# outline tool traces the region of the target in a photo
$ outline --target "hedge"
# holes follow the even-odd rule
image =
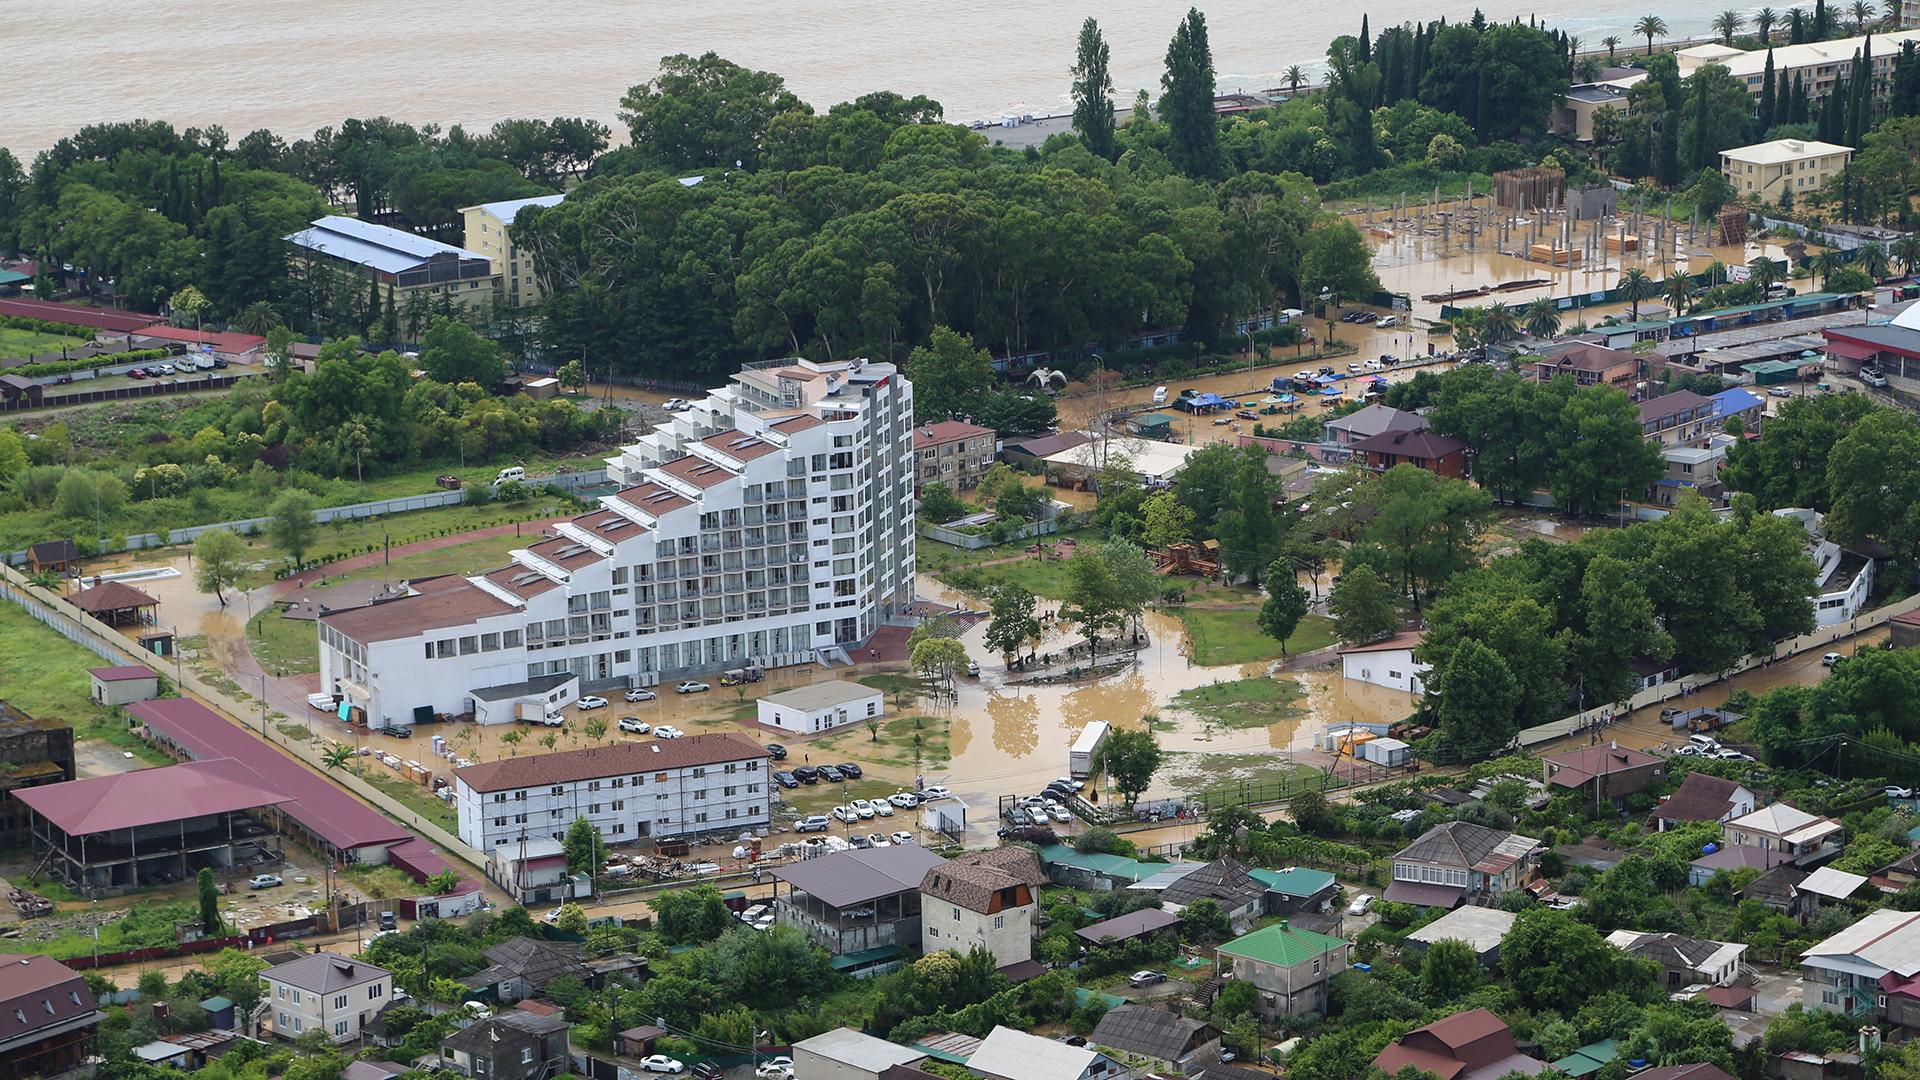
[[[164,361],[179,355],[169,348],[134,350],[122,353],[102,354],[87,358],[31,364],[6,370],[6,373],[27,378],[51,377],[74,372],[108,366],[143,363],[151,361]]]
[[[15,329],[84,339],[88,337],[84,327],[25,317],[7,316],[0,316],[0,328]]]

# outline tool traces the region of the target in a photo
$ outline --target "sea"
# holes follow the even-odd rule
[[[519,0],[8,0],[0,26],[0,70],[16,89],[0,107],[0,142],[23,160],[83,125],[111,120],[164,119],[180,127],[221,124],[233,139],[263,126],[291,139],[357,115],[480,129],[507,117],[589,116],[618,128],[618,101],[626,89],[655,75],[660,56],[712,51],[740,64],[781,73],[791,89],[820,109],[876,89],[928,95],[944,103],[947,119],[964,123],[1012,112],[1043,115],[1065,111],[1078,27],[1089,14],[1099,19],[1111,48],[1116,97],[1123,106],[1143,87],[1156,97],[1165,48],[1189,1],[913,0],[571,0],[535,4]],[[1474,7],[1421,0],[1378,0],[1370,5],[1286,0],[1202,0],[1222,93],[1272,88],[1293,64],[1317,77],[1330,39],[1357,31],[1363,11],[1374,29],[1405,20],[1471,17]],[[1650,12],[1663,18],[1674,37],[1702,37],[1725,2],[1654,0],[1488,0],[1479,6],[1488,19],[1531,18],[1577,35],[1590,48],[1611,34],[1633,46],[1632,23]]]

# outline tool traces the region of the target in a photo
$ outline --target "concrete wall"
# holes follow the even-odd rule
[[[922,952],[927,955],[944,950],[953,950],[964,954],[977,945],[988,950],[1001,967],[1031,959],[1033,905],[1029,904],[1006,909],[996,914],[982,913],[922,894]]]

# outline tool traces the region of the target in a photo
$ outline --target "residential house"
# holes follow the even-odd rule
[[[1731,820],[1723,825],[1723,836],[1729,844],[1768,848],[1789,854],[1797,866],[1808,868],[1838,853],[1843,826],[1837,821],[1804,812],[1784,802],[1777,802]]]
[[[1501,942],[1517,920],[1516,914],[1495,907],[1465,906],[1456,909],[1408,934],[1405,940],[1410,945],[1423,950],[1442,940],[1459,940],[1472,948],[1482,964],[1490,968],[1498,967]]]
[[[1219,1063],[1221,1051],[1221,1032],[1211,1024],[1185,1017],[1174,1011],[1143,1004],[1128,1003],[1110,1009],[1102,1017],[1091,1036],[1090,1043],[1109,1051],[1131,1066],[1138,1067],[1138,1059],[1144,1059],[1153,1071],[1178,1075],[1199,1066]]]
[[[1436,1075],[1441,1080],[1492,1080],[1516,1072],[1534,1076],[1547,1068],[1547,1063],[1518,1053],[1510,1028],[1487,1009],[1471,1009],[1414,1030],[1388,1046],[1372,1061],[1374,1066],[1392,1076],[1408,1065]]]
[[[1765,403],[1763,399],[1743,387],[1732,387],[1709,397],[1714,404],[1714,415],[1720,427],[1724,432],[1726,421],[1738,418],[1743,435],[1752,436],[1758,434],[1765,420]]]
[[[1578,387],[1601,385],[1613,386],[1631,395],[1641,370],[1641,359],[1633,353],[1585,343],[1572,343],[1562,346],[1549,346],[1530,366],[1531,373],[1537,381],[1546,382],[1561,376],[1571,377]]]
[[[1122,944],[1136,939],[1143,940],[1160,936],[1176,934],[1180,923],[1179,916],[1156,907],[1150,907],[1094,923],[1074,932],[1085,946],[1106,946]]]
[[[1682,390],[1641,402],[1638,407],[1638,419],[1645,438],[1657,442],[1661,447],[1703,444],[1714,428],[1714,404],[1712,400],[1692,392]]]
[[[322,951],[278,964],[262,972],[263,1002],[269,1006],[262,1017],[264,1030],[284,1039],[293,1040],[308,1032],[319,1031],[336,1044],[359,1038],[362,1029],[392,998],[392,973],[361,961]]]
[[[499,845],[494,849],[487,866],[487,876],[512,896],[516,902],[524,906],[581,898],[591,894],[592,884],[588,874],[569,874],[563,842],[547,835]]]
[[[1630,665],[1633,673],[1633,686],[1636,693],[1677,681],[1681,674],[1679,664],[1671,659],[1661,659],[1644,655],[1633,660]]]
[[[557,1016],[544,1016],[517,1010],[508,1010],[477,1022],[446,1037],[441,1043],[440,1066],[464,1076],[492,1080],[547,1080],[570,1075],[569,1022]]]
[[[1577,1080],[1594,1074],[1619,1057],[1619,1049],[1614,1039],[1603,1039],[1576,1048],[1572,1053],[1551,1062],[1553,1069]]]
[[[407,1071],[407,1067],[395,1062],[387,1061],[363,1061],[349,1062],[341,1071],[340,1080],[396,1080]]]
[[[76,543],[71,539],[34,542],[28,546],[28,567],[31,574],[50,573],[64,575],[78,568],[80,564],[80,557]]]
[[[992,954],[998,967],[1004,968],[1031,960],[1033,915],[1040,886],[1047,880],[1038,856],[1031,850],[1017,845],[964,853],[928,869],[920,882],[921,950],[924,956],[950,949],[964,954],[977,946]]]
[[[1730,986],[1738,976],[1747,945],[1693,938],[1673,933],[1651,933],[1619,929],[1607,936],[1608,943],[1631,955],[1653,961],[1661,970],[1663,985],[1670,990],[1703,985]]]
[[[1727,1073],[1713,1064],[1701,1063],[1668,1066],[1651,1069],[1635,1074],[1635,1080],[1734,1080]]]
[[[1263,914],[1267,889],[1265,884],[1253,878],[1244,865],[1231,858],[1220,858],[1184,875],[1166,887],[1161,895],[1162,906],[1176,912],[1200,900],[1212,900],[1222,909],[1235,931],[1244,931],[1254,919]]]
[[[1551,755],[1543,759],[1543,779],[1549,786],[1582,792],[1594,806],[1606,801],[1617,808],[1624,808],[1627,798],[1664,777],[1664,759],[1611,742],[1606,746],[1591,746]]]
[[[1799,886],[1801,891],[1811,895],[1816,909],[1829,903],[1839,903],[1850,899],[1868,883],[1867,876],[1837,870],[1830,866],[1823,866],[1813,871]]]
[[[1425,691],[1424,679],[1431,671],[1431,664],[1415,659],[1414,654],[1422,642],[1424,635],[1422,631],[1407,631],[1373,642],[1352,646],[1339,650],[1343,677],[1417,695],[1423,695]]]
[[[1029,439],[1002,442],[999,458],[1016,468],[1031,472],[1043,471],[1042,460],[1051,455],[1065,452],[1093,441],[1092,436],[1082,431],[1064,431]]]
[[[1725,486],[1718,475],[1731,447],[1737,440],[1723,433],[1711,433],[1706,436],[1706,446],[1680,445],[1664,447],[1660,453],[1666,469],[1665,474],[1654,481],[1648,500],[1656,505],[1670,508],[1677,505],[1686,494],[1698,495],[1716,506],[1725,505]]]
[[[30,954],[10,957],[0,967],[0,1075],[11,1077],[58,1076],[83,1067],[95,1056],[95,1039],[103,1016],[82,975],[49,956]]]
[[[792,1045],[795,1080],[878,1080],[890,1067],[907,1066],[926,1060],[926,1053],[841,1026]]]
[[[1349,449],[1355,443],[1391,432],[1414,432],[1427,430],[1428,420],[1419,414],[1374,404],[1324,423],[1322,436],[1323,456],[1330,461],[1344,461],[1353,456]]]
[[[593,976],[586,963],[583,948],[577,944],[516,936],[484,950],[489,965],[459,980],[463,985],[485,994],[493,1001],[505,1005],[538,995],[553,979],[569,976],[587,984]]]
[[[1764,874],[1774,868],[1791,862],[1791,855],[1758,847],[1724,846],[1693,860],[1689,863],[1689,885],[1704,885],[1715,873],[1730,872],[1751,867]]]
[[[1735,781],[1700,772],[1690,772],[1673,794],[1664,799],[1653,815],[1659,831],[1664,831],[1683,823],[1707,821],[1723,824],[1752,813],[1756,805],[1755,795],[1751,790]]]
[[[1901,613],[1889,619],[1890,645],[1896,649],[1920,646],[1920,609]]]
[[[1881,32],[1876,30],[1870,34],[1837,39],[1746,50],[1729,49],[1716,43],[1681,50],[1675,54],[1682,77],[1707,64],[1721,65],[1758,100],[1763,90],[1765,68],[1773,65],[1779,86],[1799,78],[1816,106],[1835,88],[1845,86],[1850,78],[1851,61],[1857,53],[1870,56],[1874,84],[1884,84],[1891,76],[1894,62],[1906,41],[1920,39],[1920,31]]]
[[[150,700],[159,696],[159,674],[144,665],[125,666],[90,668],[90,700],[107,707],[118,707],[138,701]]]
[[[1118,1077],[1127,1071],[1112,1058],[1091,1048],[1070,1046],[1063,1042],[996,1025],[965,1064],[969,1072],[988,1080],[1099,1080]],[[796,1080],[810,1080],[804,1076],[797,1076]]]
[[[1780,139],[1767,142],[1726,149],[1720,152],[1721,172],[1740,196],[1777,204],[1786,193],[1798,199],[1818,191],[1844,169],[1854,148],[1812,140]]]
[[[921,886],[928,872],[945,861],[919,845],[901,845],[834,853],[775,868],[774,910],[778,923],[799,929],[831,955],[834,969],[857,976],[878,974],[896,967],[923,943]]]
[[[993,430],[968,423],[950,420],[916,426],[913,433],[916,487],[936,482],[945,483],[953,491],[967,491],[979,483],[994,460],[996,435]]]
[[[1330,902],[1338,887],[1333,873],[1296,866],[1277,869],[1247,868],[1247,875],[1267,888],[1262,913],[1266,915],[1288,915],[1321,909]]]
[[[1328,981],[1347,967],[1349,944],[1343,939],[1292,926],[1286,919],[1217,946],[1215,970],[1247,982],[1256,989],[1254,1011],[1264,1019],[1271,1020],[1326,1011]]]
[[[1815,911],[1815,897],[1799,888],[1808,875],[1789,862],[1783,862],[1755,878],[1737,894],[1740,899],[1753,901],[1804,924]]]
[[[1392,431],[1353,442],[1348,449],[1370,471],[1383,472],[1402,464],[1410,464],[1444,477],[1463,479],[1466,474],[1466,445],[1462,440],[1422,430],[1418,431]]]
[[[544,291],[539,282],[532,252],[517,246],[511,234],[511,228],[522,213],[532,208],[545,209],[564,201],[565,195],[552,195],[493,202],[461,208],[464,224],[464,242],[470,250],[488,258],[493,272],[503,283],[502,301],[511,308],[531,306],[544,297]]]
[[[1428,907],[1452,908],[1466,898],[1484,896],[1497,900],[1501,894],[1523,886],[1532,875],[1540,843],[1537,839],[1455,820],[1433,827],[1394,856],[1393,879],[1383,895],[1385,899]]]
[[[1569,86],[1560,102],[1554,107],[1549,127],[1553,133],[1582,142],[1591,142],[1594,137],[1595,116],[1602,111],[1615,111],[1623,118],[1630,112],[1627,91],[1631,84],[1623,85],[1597,81]]]
[[[795,734],[814,734],[850,724],[874,722],[885,717],[883,691],[851,681],[826,680],[766,695],[757,701],[759,723]]]
[[[1888,1004],[1881,997],[1888,988],[1909,983],[1920,975],[1920,913],[1881,908],[1867,913],[1849,927],[1802,952],[1803,1003],[1807,1008],[1836,1012],[1863,1019]]]
[[[1772,511],[1776,516],[1790,518],[1800,522],[1808,535],[1807,554],[1816,566],[1813,602],[1816,628],[1832,626],[1851,621],[1864,609],[1873,587],[1875,565],[1873,560],[1862,554],[1844,549],[1828,537],[1823,514],[1808,508],[1782,508]]]

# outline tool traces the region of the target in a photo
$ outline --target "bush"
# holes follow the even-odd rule
[[[179,354],[165,348],[140,350],[62,361],[54,361],[25,365],[11,369],[7,373],[27,378],[44,378],[111,365],[133,364],[163,361]]]

